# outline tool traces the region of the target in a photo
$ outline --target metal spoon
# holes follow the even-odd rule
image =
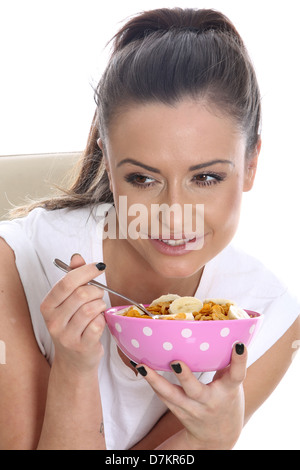
[[[92,285],[98,287],[118,296],[126,300],[130,304],[134,305],[144,312],[143,313],[154,319],[160,318],[160,316],[159,315],[155,315],[150,312],[141,304],[139,304],[133,300],[117,292],[98,282],[93,280],[87,284]],[[54,261],[54,265],[63,271],[67,273],[73,270],[72,269],[72,268],[59,259],[55,259]]]

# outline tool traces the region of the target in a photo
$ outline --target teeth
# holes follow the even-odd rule
[[[194,239],[182,239],[180,240],[159,240],[162,242],[168,245],[172,246],[176,246],[183,245],[189,242]]]

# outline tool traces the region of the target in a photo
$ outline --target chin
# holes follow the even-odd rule
[[[147,262],[151,270],[155,272],[161,277],[171,279],[188,278],[194,275],[203,268],[203,267],[208,260],[206,250],[204,247],[198,250],[187,251],[174,255],[174,253],[163,252],[156,249],[152,242],[149,243],[149,240],[143,240],[139,245],[139,249],[137,250],[143,259]],[[134,246],[137,249],[137,245]]]
[[[202,263],[201,259],[197,259],[195,255],[193,258],[189,260],[186,258],[185,260],[181,259],[159,259],[155,262],[153,257],[149,263],[151,266],[152,270],[156,272],[160,276],[166,279],[185,279],[190,277],[194,275],[202,269],[205,263]]]

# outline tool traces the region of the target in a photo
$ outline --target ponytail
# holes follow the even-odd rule
[[[137,40],[141,40],[150,35],[156,32],[162,33],[172,30],[190,31],[200,34],[205,32],[214,30],[231,34],[243,48],[243,42],[238,32],[232,22],[223,14],[214,10],[198,9],[185,9],[177,8],[171,9],[163,8],[158,10],[147,11],[136,17],[128,21],[113,38],[114,44],[114,52],[120,51],[128,44]]]

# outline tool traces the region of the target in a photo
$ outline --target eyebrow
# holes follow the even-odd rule
[[[218,159],[192,166],[189,169],[189,171],[192,171],[206,167],[211,166],[215,164],[221,163],[225,164],[229,164],[233,166],[235,166],[235,164],[230,160],[221,159]]]
[[[161,173],[160,170],[157,169],[133,159],[127,158],[118,163],[117,168],[124,164],[129,163],[139,166],[149,171],[156,173]]]
[[[151,172],[160,174],[161,173],[158,169],[145,164],[138,161],[130,158],[126,158],[119,162],[117,166],[118,167],[122,166],[124,164],[128,163],[139,166]],[[210,166],[211,166],[218,163],[229,164],[233,166],[235,165],[232,161],[223,159],[217,159],[207,162],[203,163],[189,167],[189,171],[192,171]]]

